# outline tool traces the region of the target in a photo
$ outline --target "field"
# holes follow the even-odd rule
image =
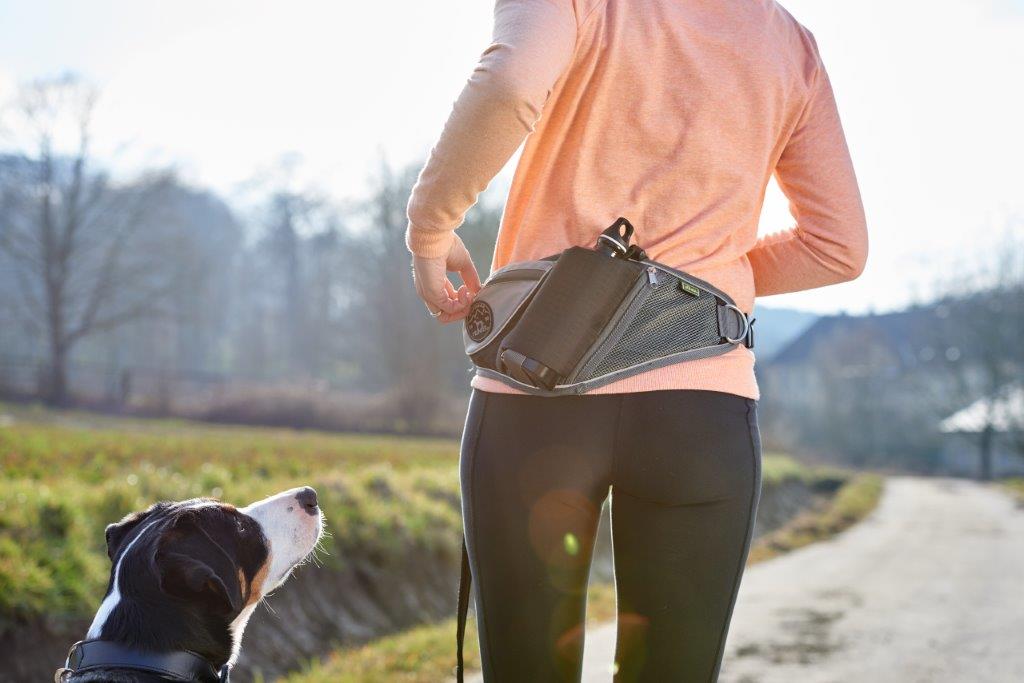
[[[105,588],[110,571],[103,540],[103,526],[157,500],[214,496],[239,505],[297,485],[316,486],[330,529],[319,562],[324,567],[304,572],[344,571],[347,558],[371,558],[378,566],[427,552],[445,555],[457,567],[460,528],[457,462],[459,445],[454,441],[216,426],[178,421],[104,418],[88,414],[50,411],[0,404],[0,633],[40,618],[88,619],[93,613]],[[424,626],[345,652],[345,675],[329,663],[315,666],[297,680],[431,680],[432,672],[450,668],[451,628],[446,624]],[[835,479],[841,474],[811,470],[787,457],[769,454],[764,461],[765,487],[789,480]],[[607,586],[597,586],[592,606],[593,617],[607,620],[615,603]],[[808,532],[775,539],[772,553],[809,538]]]
[[[94,612],[110,575],[103,534],[105,525],[158,500],[213,496],[239,505],[297,485],[315,485],[330,528],[320,561],[330,567],[360,554],[380,557],[407,552],[411,546],[459,548],[457,445],[449,440],[337,435],[252,428],[221,427],[169,421],[103,419],[92,416],[21,410],[0,405],[0,413],[14,416],[13,422],[0,429],[0,626],[39,615],[88,616]]]

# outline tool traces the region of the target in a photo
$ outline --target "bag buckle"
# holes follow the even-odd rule
[[[532,386],[549,390],[554,389],[561,379],[554,370],[537,361],[511,349],[506,348],[499,352],[499,370],[503,369],[506,374],[518,381]]]
[[[755,319],[750,318],[740,309],[736,305],[729,303],[724,303],[723,307],[735,312],[742,323],[742,332],[734,338],[727,335],[723,335],[723,339],[727,342],[733,344],[742,344],[747,348],[753,348],[754,341],[753,334],[753,325]]]
[[[630,257],[630,241],[635,231],[628,219],[620,217],[600,234],[597,240],[596,249],[605,253],[610,256]]]

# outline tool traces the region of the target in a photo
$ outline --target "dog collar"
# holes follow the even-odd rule
[[[85,673],[99,669],[114,669],[140,671],[153,674],[170,681],[187,681],[199,683],[229,683],[230,666],[226,664],[219,671],[209,661],[197,654],[189,651],[179,651],[159,653],[132,648],[116,642],[96,639],[80,641],[71,647],[64,667],[57,670],[54,677],[55,683],[64,683],[71,675]]]

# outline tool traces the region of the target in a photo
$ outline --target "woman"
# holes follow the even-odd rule
[[[408,203],[408,248],[413,252],[416,288],[431,313],[443,323],[463,318],[480,283],[476,271],[455,230],[487,184],[526,139],[506,205],[491,267],[552,255],[572,245],[592,246],[598,233],[620,215],[630,219],[648,256],[719,286],[749,314],[755,298],[853,280],[864,267],[867,243],[863,206],[828,78],[812,35],[772,0],[497,0],[493,40],[463,91]],[[742,345],[724,355],[672,365],[615,382],[580,397],[519,396],[500,382],[476,376],[463,441],[461,467],[464,521],[469,545],[485,681],[578,681],[581,667],[585,589],[600,506],[610,490],[618,608],[617,681],[714,681],[718,675],[726,635],[748,549],[760,488],[760,455],[753,353]],[[796,226],[758,240],[755,234],[766,185],[773,172],[790,203]],[[466,283],[455,290],[445,274],[458,271]]]

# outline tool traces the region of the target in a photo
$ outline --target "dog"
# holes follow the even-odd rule
[[[174,681],[224,682],[239,654],[243,630],[260,600],[286,581],[292,570],[312,554],[323,532],[323,518],[314,489],[305,487],[288,490],[240,509],[212,499],[157,503],[143,512],[133,513],[106,528],[105,536],[112,567],[108,589],[84,640],[73,646],[64,667],[55,673],[55,683],[151,683]]]

